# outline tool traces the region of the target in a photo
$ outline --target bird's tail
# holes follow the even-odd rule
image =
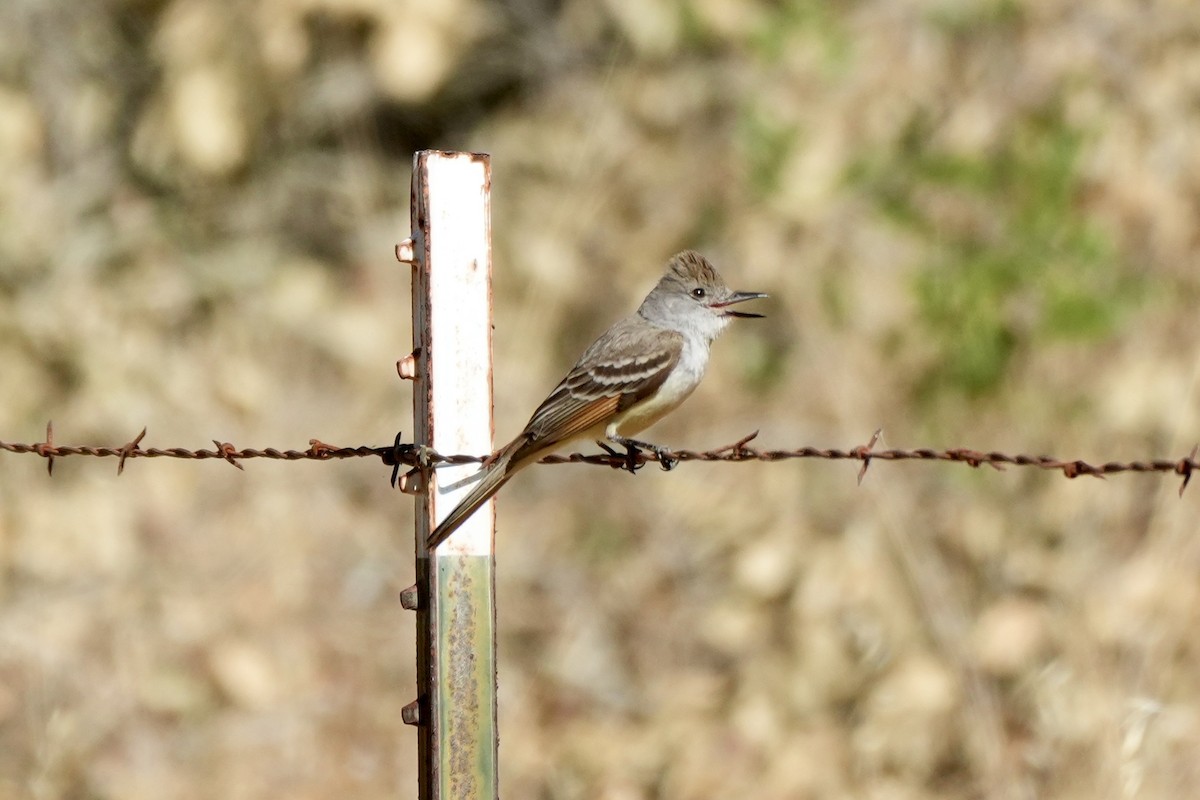
[[[427,546],[431,551],[447,538],[498,491],[522,467],[531,462],[530,458],[519,458],[513,461],[519,447],[513,445],[524,444],[522,440],[505,448],[497,454],[491,462],[484,467],[485,472],[474,488],[429,535]]]

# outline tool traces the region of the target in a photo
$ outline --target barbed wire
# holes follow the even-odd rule
[[[540,460],[544,464],[589,464],[634,470],[654,461],[669,470],[676,462],[773,462],[795,459],[852,460],[862,462],[858,477],[860,484],[871,461],[936,461],[957,463],[976,468],[986,465],[1002,472],[1007,466],[1028,467],[1060,472],[1067,478],[1090,476],[1099,478],[1122,473],[1149,473],[1172,474],[1182,477],[1180,496],[1200,466],[1196,459],[1200,444],[1185,458],[1093,464],[1079,459],[1064,459],[961,448],[874,449],[882,433],[877,429],[867,443],[847,450],[806,446],[793,449],[760,449],[749,445],[758,435],[758,430],[730,444],[707,451],[664,449],[661,454],[641,452],[619,453],[606,447],[603,454],[548,455]],[[404,443],[398,433],[390,446],[339,447],[310,438],[308,450],[237,448],[231,443],[212,440],[215,449],[141,448],[141,443],[147,432],[145,428],[133,439],[122,446],[55,445],[53,425],[48,423],[45,441],[33,444],[0,442],[0,450],[18,454],[32,454],[47,459],[48,474],[53,474],[54,459],[70,456],[118,457],[118,475],[122,474],[128,458],[221,459],[242,470],[241,461],[253,459],[329,461],[350,458],[376,457],[393,468],[392,481],[394,486],[402,466],[410,467],[410,475],[439,464],[483,463],[487,457],[461,454],[441,454],[418,444]]]

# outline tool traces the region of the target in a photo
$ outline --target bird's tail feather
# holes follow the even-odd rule
[[[432,550],[447,538],[485,503],[515,474],[517,465],[511,465],[511,453],[501,453],[497,459],[485,468],[486,472],[473,489],[430,534],[428,540],[428,549]]]

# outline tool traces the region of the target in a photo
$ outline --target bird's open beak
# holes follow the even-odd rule
[[[764,293],[738,291],[733,293],[729,299],[719,303],[713,304],[712,308],[725,309],[729,306],[751,300],[769,297]],[[756,313],[729,310],[725,310],[723,315],[731,317],[748,318],[762,318],[764,315]]]

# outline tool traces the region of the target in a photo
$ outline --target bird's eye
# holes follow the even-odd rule
[[[691,293],[693,297],[699,299],[703,299],[706,295],[706,291],[703,287],[698,287],[693,289]]]

